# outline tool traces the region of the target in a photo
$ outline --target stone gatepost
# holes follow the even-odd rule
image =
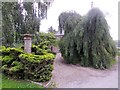
[[[31,46],[32,42],[31,37],[32,39],[32,34],[26,34],[22,35],[24,36],[24,51],[27,53],[31,53]]]

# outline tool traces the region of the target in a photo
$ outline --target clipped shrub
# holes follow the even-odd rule
[[[22,49],[20,48],[9,48],[11,47],[5,48],[3,45],[4,49],[3,47],[1,51],[3,56],[6,55],[18,56],[19,54],[24,53]]]
[[[49,50],[47,50],[37,47],[39,46],[33,45],[32,48],[32,52],[33,50],[32,54],[28,54],[23,51],[23,49],[19,48],[7,48],[3,47],[2,51],[1,49],[2,55],[1,57],[0,55],[0,61],[2,61],[2,66],[0,67],[2,70],[3,74],[10,76],[14,78],[23,79],[30,79],[34,81],[37,81],[42,82],[50,80],[52,76],[52,73],[51,73],[53,69],[53,63],[55,56],[54,54],[50,53],[49,54]]]
[[[22,78],[23,76],[23,64],[21,63],[19,58],[18,55],[24,53],[22,49],[18,48],[7,48],[3,46],[1,50],[2,53],[1,56],[2,54],[1,58],[2,66],[0,68],[1,68],[3,73],[6,75],[13,76],[11,77],[18,78]]]
[[[45,55],[40,55],[26,54],[20,54],[19,57],[24,65],[25,70],[24,68],[25,77],[27,77],[27,78],[32,80],[41,82],[50,80],[52,76],[51,71],[52,73],[53,67],[54,56],[55,57],[53,54],[49,54],[49,53]]]

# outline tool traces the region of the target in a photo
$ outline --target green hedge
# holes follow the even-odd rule
[[[54,54],[50,53],[49,54],[49,50],[42,49],[37,46],[33,45],[32,48],[32,54],[28,54],[24,52],[22,48],[8,48],[2,47],[2,50],[0,52],[2,52],[2,57],[1,55],[0,59],[2,62],[2,66],[0,68],[2,69],[2,73],[4,73],[6,75],[10,76],[14,78],[23,79],[30,79],[34,81],[37,81],[42,82],[50,80],[52,76],[52,73],[51,73],[53,69],[53,63],[55,56]]]

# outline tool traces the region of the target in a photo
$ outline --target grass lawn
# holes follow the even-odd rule
[[[27,81],[21,80],[17,80],[9,78],[6,76],[2,75],[2,88],[44,88],[41,86]],[[1,79],[1,78],[0,77],[0,79]]]

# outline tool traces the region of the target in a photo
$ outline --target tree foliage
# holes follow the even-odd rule
[[[105,69],[110,67],[116,55],[116,48],[111,36],[110,36],[109,32],[109,28],[107,22],[104,17],[103,13],[97,8],[93,8],[88,12],[86,16],[83,17],[81,21],[79,21],[79,22],[73,30],[72,32],[65,34],[65,36],[61,39],[60,44],[60,50],[63,56],[67,63],[79,64],[83,66],[91,66],[95,68]]]
[[[59,29],[62,34],[63,29],[65,32],[65,34],[73,30],[74,30],[74,28],[81,19],[81,16],[77,13],[75,11],[72,11],[68,12],[62,12],[59,16]]]
[[[2,23],[2,33],[3,31],[2,36],[3,36],[2,39],[2,44],[6,46],[14,46],[14,43],[19,43],[21,42],[23,37],[20,36],[20,34],[24,34],[28,32],[34,34],[39,31],[40,21],[45,18],[47,18],[47,11],[50,6],[52,2],[48,2],[47,0],[43,0],[43,2],[38,2],[38,9],[34,9],[34,2],[20,2],[22,3],[14,2],[2,2],[2,18],[3,16]]]
[[[16,15],[18,14],[14,13],[17,11],[15,10],[17,7],[17,3],[12,3],[4,2],[6,3],[2,3],[2,19],[3,17],[2,21],[3,19],[2,24],[2,31],[3,33],[2,34],[3,38],[2,36],[3,42],[2,43],[7,45],[8,46],[12,44],[14,40],[13,33],[14,35],[14,23],[13,22],[16,21]],[[14,16],[14,21],[13,21],[13,17],[11,16]]]

